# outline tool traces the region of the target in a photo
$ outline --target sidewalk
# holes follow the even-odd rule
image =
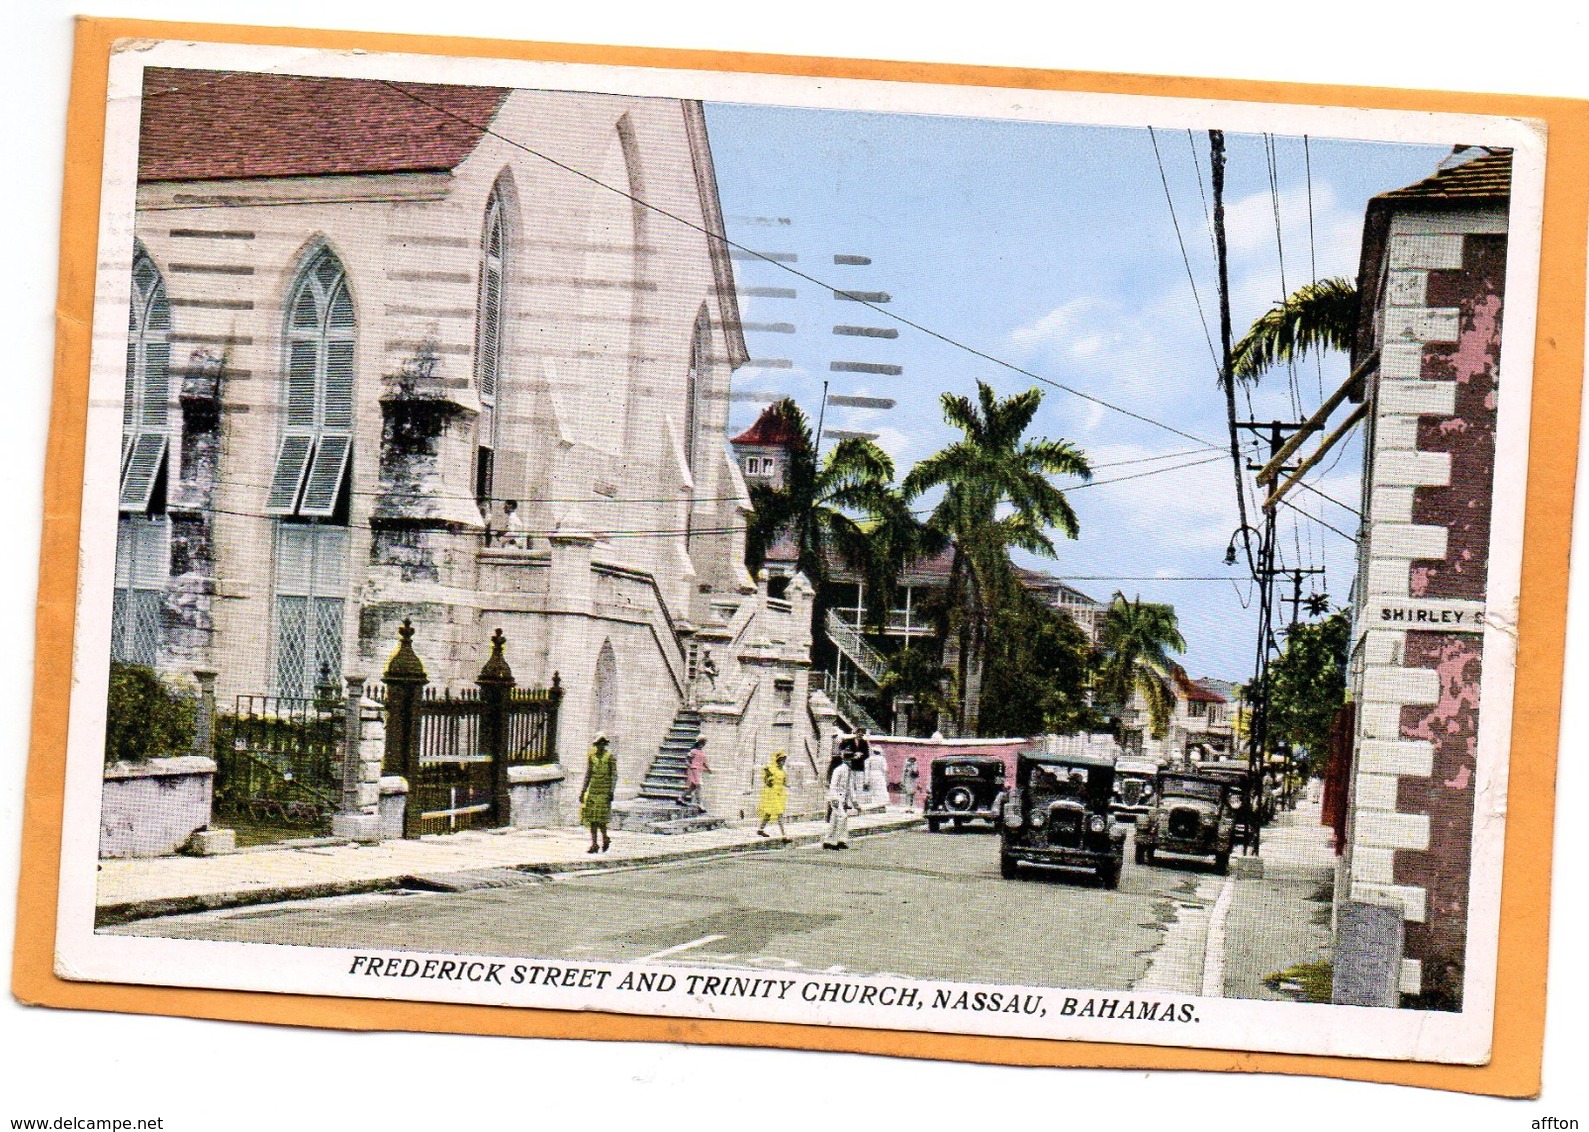
[[[1223,991],[1224,997],[1281,1001],[1300,1001],[1301,993],[1273,989],[1263,983],[1264,977],[1301,963],[1325,962],[1331,958],[1331,918],[1336,858],[1332,850],[1330,829],[1320,825],[1320,805],[1303,802],[1293,811],[1283,812],[1263,831],[1261,843],[1262,876],[1240,875],[1238,859],[1232,858],[1232,891],[1223,924]]]
[[[209,857],[169,857],[99,861],[96,925],[105,926],[158,916],[248,905],[413,887],[437,888],[500,887],[514,882],[514,873],[546,874],[646,865],[816,843],[827,830],[825,821],[787,822],[789,837],[758,837],[752,824],[670,835],[615,831],[609,853],[588,854],[589,836],[583,828],[476,831],[367,845],[344,843],[256,849]],[[852,817],[849,831],[854,838],[920,825],[920,816],[895,809]]]

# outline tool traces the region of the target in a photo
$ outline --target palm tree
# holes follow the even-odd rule
[[[989,385],[979,381],[977,400],[946,392],[940,399],[946,422],[961,430],[962,437],[916,465],[904,479],[900,494],[909,502],[936,488],[945,489],[929,520],[928,526],[952,544],[953,550],[946,607],[945,642],[955,648],[954,669],[961,695],[961,731],[976,734],[979,683],[989,608],[1007,600],[1017,584],[1008,554],[1015,547],[1049,558],[1057,556],[1050,529],[1075,539],[1080,525],[1064,493],[1048,478],[1057,474],[1090,478],[1092,472],[1084,454],[1067,440],[1023,439],[1043,396],[1036,387],[1001,400]]]
[[[1338,276],[1305,284],[1256,320],[1234,347],[1232,353],[1232,372],[1236,380],[1254,382],[1268,369],[1276,365],[1301,359],[1309,350],[1349,350],[1353,342],[1358,316],[1358,293],[1353,281]]]
[[[1173,675],[1176,665],[1170,654],[1184,652],[1186,647],[1172,605],[1130,600],[1117,590],[1106,612],[1100,631],[1097,688],[1099,701],[1123,715],[1136,692],[1140,692],[1148,708],[1150,732],[1155,739],[1163,738],[1174,706]]]
[[[890,487],[895,473],[891,458],[871,440],[853,437],[840,441],[819,464],[806,415],[792,399],[784,398],[769,409],[783,427],[784,434],[793,437],[783,484],[778,489],[761,483],[749,489],[753,511],[747,530],[747,562],[753,572],[760,569],[774,543],[786,537],[794,542],[797,566],[821,595],[831,562],[843,561],[869,572],[873,557],[867,521],[855,517],[885,515],[893,509]]]

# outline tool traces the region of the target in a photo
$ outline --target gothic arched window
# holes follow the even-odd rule
[[[286,696],[313,696],[325,681],[335,685],[342,672],[343,629],[350,549],[347,502],[354,392],[355,311],[342,263],[329,249],[321,249],[306,261],[290,293],[285,336],[283,426],[265,510],[282,518],[275,530],[275,666],[277,691]]]
[[[265,509],[270,514],[330,519],[338,508],[346,481],[351,448],[355,331],[354,308],[341,262],[329,249],[322,249],[303,266],[288,303],[284,425]]]
[[[123,415],[122,472],[119,508],[123,513],[145,514],[162,502],[155,498],[155,489],[166,461],[171,431],[170,354],[171,309],[160,273],[148,256],[140,251],[134,257]]]
[[[140,249],[134,254],[124,394],[120,492],[112,617],[111,656],[118,661],[151,666],[158,664],[161,623],[170,566],[170,530],[163,513],[165,476],[172,433],[170,354],[171,309],[160,273],[150,258]]]
[[[499,426],[499,390],[503,351],[505,265],[508,253],[508,232],[502,191],[493,190],[487,205],[480,272],[476,353],[476,380],[481,409],[478,425],[475,481],[476,497],[483,509],[489,506],[492,495]]]

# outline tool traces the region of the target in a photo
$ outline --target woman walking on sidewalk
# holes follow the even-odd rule
[[[598,733],[589,752],[586,773],[581,792],[581,823],[590,828],[591,844],[586,853],[606,852],[610,848],[609,825],[616,778],[615,759],[609,748],[609,742],[605,733]]]
[[[705,813],[704,802],[703,774],[714,773],[708,763],[705,752],[707,741],[705,737],[698,737],[694,742],[689,752],[686,770],[686,790],[684,796],[686,803],[695,807]]]
[[[757,830],[759,836],[767,837],[766,828],[770,821],[776,820],[781,836],[787,837],[784,821],[784,815],[787,805],[787,784],[788,774],[786,768],[787,755],[782,751],[775,751],[768,766],[764,767],[762,772],[763,784],[760,794],[758,808],[760,823]]]

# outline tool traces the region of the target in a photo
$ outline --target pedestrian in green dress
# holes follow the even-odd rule
[[[588,757],[586,773],[580,796],[581,804],[581,823],[590,828],[591,842],[588,853],[606,852],[611,846],[608,830],[615,787],[616,773],[615,762],[606,734],[600,732],[594,739]]]

